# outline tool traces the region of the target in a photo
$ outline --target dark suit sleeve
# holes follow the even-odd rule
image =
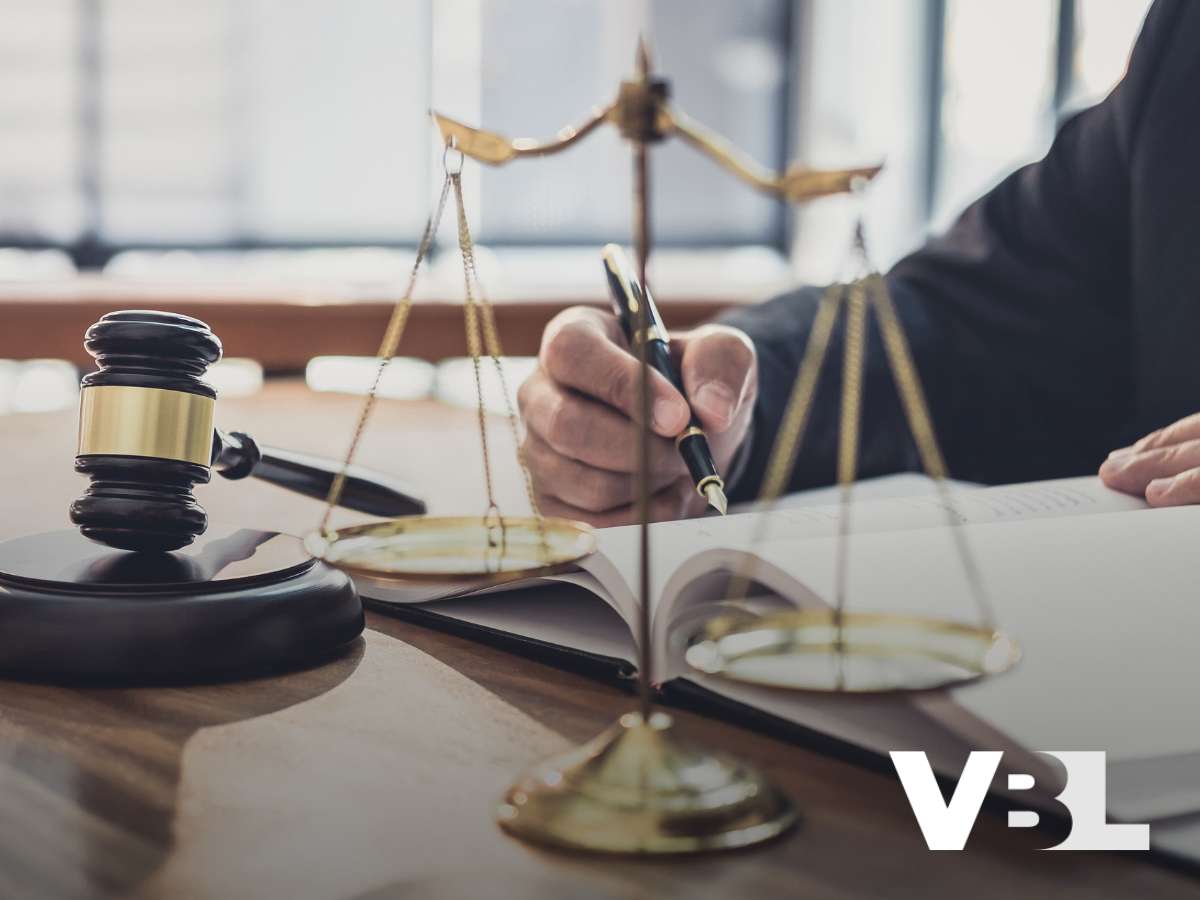
[[[1144,102],[1182,0],[1160,0],[1152,8],[1134,50],[1128,74],[1106,100],[1066,121],[1044,159],[1015,172],[967,209],[947,233],[898,263],[886,277],[915,356],[941,444],[953,478],[995,483],[1093,472],[1107,451],[1124,442],[1133,401],[1130,319],[1129,157]],[[804,348],[821,290],[809,287],[726,315],[723,320],[748,332],[759,351],[760,395],[732,494],[740,500],[755,496]],[[859,477],[919,469],[919,460],[902,413],[876,327],[870,328]],[[797,490],[833,481],[841,382],[842,327],[838,325],[790,488]]]

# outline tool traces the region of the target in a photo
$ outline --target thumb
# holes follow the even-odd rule
[[[706,428],[718,433],[727,429],[747,402],[751,401],[756,372],[756,354],[752,343],[745,333],[731,327],[719,325],[707,325],[676,338],[675,345],[680,347],[680,372],[689,401]]]

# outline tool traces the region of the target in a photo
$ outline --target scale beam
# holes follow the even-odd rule
[[[777,173],[759,164],[722,136],[695,121],[668,102],[669,86],[663,78],[644,77],[623,82],[617,98],[607,105],[594,108],[588,118],[579,124],[562,128],[552,139],[509,138],[499,133],[465,124],[435,111],[430,111],[445,144],[454,146],[467,156],[485,164],[498,166],[522,157],[539,157],[559,153],[578,143],[606,122],[615,126],[627,140],[644,143],[655,143],[676,136],[752,187],[792,203],[798,203],[824,196],[849,192],[873,179],[882,170],[882,164],[836,169],[814,169],[794,162],[782,173]]]

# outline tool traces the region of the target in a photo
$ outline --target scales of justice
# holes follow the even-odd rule
[[[77,471],[90,477],[89,489],[71,506],[72,529],[0,542],[0,598],[8,615],[0,640],[3,672],[32,678],[174,680],[290,666],[342,648],[364,628],[361,604],[349,575],[406,583],[472,582],[480,587],[568,570],[597,549],[596,535],[583,523],[542,516],[520,448],[520,424],[505,377],[495,313],[479,281],[460,177],[467,158],[495,166],[563,151],[611,123],[633,149],[633,234],[637,273],[644,287],[651,250],[650,159],[653,146],[676,136],[758,190],[795,203],[863,188],[880,168],[769,172],[671,106],[667,81],[653,74],[645,44],[639,46],[635,74],[610,103],[549,141],[512,140],[433,114],[443,140],[445,177],[379,347],[376,373],[342,460],[322,460],[261,446],[245,433],[214,430],[215,391],[200,376],[221,356],[221,343],[203,322],[176,314],[137,310],[109,313],[89,329],[85,345],[99,366],[82,381]],[[756,557],[730,576],[725,598],[686,648],[687,664],[708,675],[789,689],[850,695],[944,687],[1001,672],[1018,661],[1017,648],[998,628],[962,529],[951,527],[977,613],[976,623],[847,610],[846,577],[868,314],[875,316],[904,411],[927,474],[937,482],[950,526],[958,524],[952,496],[942,485],[946,469],[906,338],[882,277],[869,267],[860,227],[853,250],[856,272],[847,284],[833,285],[822,298],[768,466],[760,499],[765,510],[782,494],[800,454],[809,411],[839,318],[845,314],[838,469],[842,500],[832,599],[825,608],[760,614],[753,611]],[[791,802],[757,770],[679,737],[668,714],[655,709],[651,629],[650,435],[637,428],[635,480],[639,526],[638,705],[593,741],[531,769],[507,791],[497,810],[500,827],[521,838],[554,847],[617,853],[687,853],[748,846],[781,835],[797,821]],[[485,491],[479,508],[455,517],[433,516],[397,482],[353,464],[387,366],[401,345],[418,273],[452,201],[464,274],[466,344],[473,363]],[[205,534],[208,519],[190,491],[215,471],[232,480],[253,476],[326,500],[321,522],[305,539],[248,529]],[[504,515],[496,500],[482,381],[485,367],[493,367],[508,405],[507,424],[527,492],[530,515]],[[640,361],[638,421],[649,422],[650,384],[644,339],[630,348]],[[337,505],[388,518],[340,529],[331,524]],[[762,546],[771,516],[761,515],[748,549]],[[648,332],[647,304],[638,303],[636,336]]]
[[[504,377],[495,315],[479,282],[460,181],[465,157],[493,166],[565,151],[605,124],[612,124],[632,148],[634,249],[639,280],[645,286],[651,249],[650,160],[652,146],[676,136],[751,186],[794,203],[862,189],[880,170],[880,166],[819,171],[792,164],[782,175],[768,171],[670,105],[668,81],[653,74],[646,44],[639,41],[635,77],[621,83],[617,98],[550,140],[511,139],[432,113],[444,143],[445,181],[420,241],[406,289],[394,309],[379,350],[376,384],[401,343],[417,272],[431,244],[449,197],[453,195],[464,274],[466,343],[474,368],[486,495],[483,515],[452,517],[412,516],[334,530],[329,519],[342,491],[341,478],[333,482],[322,523],[305,541],[311,554],[334,566],[377,579],[423,582],[477,578],[481,586],[570,569],[596,547],[593,533],[582,523],[542,516],[519,446],[519,423]],[[799,456],[807,418],[838,317],[846,313],[838,470],[842,500],[833,603],[827,609],[755,615],[744,604],[754,585],[754,563],[731,576],[726,600],[689,646],[686,660],[695,668],[716,676],[800,690],[853,694],[933,689],[1002,672],[1018,661],[1018,649],[998,628],[962,531],[952,527],[976,607],[977,623],[845,610],[851,486],[856,477],[867,315],[875,314],[910,429],[927,474],[937,482],[950,526],[960,521],[942,481],[947,474],[913,359],[884,280],[868,263],[860,225],[853,250],[859,271],[852,282],[829,287],[822,299],[759,497],[767,509],[781,495]],[[667,713],[655,710],[650,632],[650,442],[645,427],[637,429],[636,504],[640,530],[638,706],[594,740],[528,770],[506,793],[496,812],[501,828],[522,839],[558,848],[618,853],[675,854],[748,846],[781,835],[797,821],[791,802],[760,773],[738,761],[679,738]],[[495,501],[481,380],[484,365],[493,365],[508,402],[507,419],[533,514],[505,517]],[[649,422],[650,388],[644,340],[630,348],[640,361],[639,422]],[[344,463],[351,464],[376,399],[374,388],[367,395]],[[647,304],[639,304],[637,334],[647,334]],[[765,538],[768,516],[761,516],[751,547]]]

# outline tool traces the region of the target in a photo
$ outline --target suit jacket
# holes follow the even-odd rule
[[[953,477],[991,483],[1093,473],[1109,450],[1200,408],[1200,1],[1156,0],[1134,49],[1127,74],[1106,100],[1066,121],[1044,159],[1015,172],[967,209],[947,233],[898,263],[886,277],[916,358],[941,444]],[[734,496],[754,496],[800,361],[821,290],[808,288],[729,314],[724,319],[748,332],[759,352],[760,393]],[[876,329],[871,330],[866,369],[860,476],[920,468]],[[799,489],[833,480],[839,406],[841,323],[828,357],[791,487]]]

